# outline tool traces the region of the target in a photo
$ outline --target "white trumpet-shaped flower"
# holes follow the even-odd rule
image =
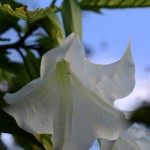
[[[139,127],[135,125],[134,125],[128,129],[121,134],[120,138],[119,138],[115,141],[111,141],[103,139],[101,141],[101,150],[150,150],[150,131],[146,129]]]
[[[125,130],[129,125],[124,116],[120,111],[114,108],[113,103],[115,99],[119,99],[129,94],[132,90],[135,84],[134,75],[135,70],[131,52],[129,47],[122,58],[118,61],[112,64],[104,65],[93,64],[86,59],[83,48],[77,35],[73,33],[66,40],[63,46],[49,51],[42,57],[41,68],[41,77],[32,81],[17,92],[13,94],[6,94],[4,98],[11,105],[3,109],[13,116],[21,128],[33,133],[49,133],[54,135],[52,139],[54,146],[54,150],[82,150],[87,149],[92,144],[94,140],[100,137],[105,139],[114,140],[118,138],[121,132]]]

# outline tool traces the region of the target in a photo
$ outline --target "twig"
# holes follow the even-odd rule
[[[53,0],[50,6],[54,6],[54,5],[56,1],[57,0]]]
[[[10,41],[10,39],[6,38],[0,38],[0,41]]]
[[[24,42],[31,34],[31,33],[37,29],[37,27],[36,26],[32,26],[25,35],[26,36],[21,37],[20,40],[12,44],[2,45],[0,46],[0,50],[11,48],[17,49],[23,47],[21,48],[25,47]]]

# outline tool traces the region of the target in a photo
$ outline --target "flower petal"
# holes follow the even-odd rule
[[[110,77],[105,77],[105,79],[101,81],[96,85],[97,89],[102,97],[103,97],[111,102],[114,102],[114,100],[122,98],[130,94],[132,91],[135,85],[135,78],[134,80],[135,74],[135,68],[134,63],[132,57],[130,46],[127,49],[127,50],[123,57],[118,62],[105,66],[104,72],[102,69],[101,71],[105,73],[104,74],[104,76],[106,72],[109,74],[108,71],[109,69],[109,71],[114,70],[111,72],[113,72]]]
[[[38,79],[33,81],[14,94],[8,94],[4,97],[6,101],[13,104],[13,105],[4,108],[8,113],[15,117],[16,120],[20,126],[28,131],[38,133],[53,133],[53,139],[54,149],[71,150],[80,150],[89,148],[95,139],[99,138],[103,138],[111,140],[116,140],[125,129],[130,125],[120,111],[114,108],[110,101],[130,93],[134,84],[134,66],[130,51],[129,49],[121,60],[111,65],[96,65],[88,62],[84,55],[83,49],[78,37],[74,34],[71,34],[67,39],[64,45],[58,48],[56,48],[48,52],[42,57],[41,70],[41,77]],[[111,88],[113,84],[116,85],[115,90],[109,88],[109,81]],[[124,86],[124,81],[122,83],[121,78],[128,81]],[[126,75],[127,71],[129,75],[127,79]]]
[[[100,143],[101,149],[102,150],[112,150],[113,146],[116,141],[112,141],[104,139],[101,139],[101,145]]]
[[[134,141],[119,139],[118,139],[113,146],[114,147],[110,150],[142,150],[138,144]],[[142,149],[145,150],[147,149]]]
[[[4,98],[9,104],[13,104],[9,106],[2,109],[4,109],[4,110],[15,118],[19,126],[28,131],[28,132],[37,133],[52,133],[52,127],[53,123],[52,118],[53,115],[52,110],[52,106],[53,108],[52,102],[50,98],[52,97],[50,92],[48,90],[50,89],[45,84],[41,83],[41,80],[39,79],[35,82],[33,81],[25,86],[20,90],[17,92],[13,94],[6,94]],[[43,123],[44,121],[44,125],[43,127]],[[44,108],[44,112],[43,110]]]
[[[73,33],[69,36],[68,36],[64,44],[65,45],[60,46],[62,47],[55,48],[49,51],[42,56],[41,67],[40,69],[41,79],[43,79],[43,80],[48,78],[54,70],[56,66],[56,63],[62,61],[65,57],[66,56],[68,51],[69,51],[69,49],[76,37],[75,33]]]
[[[136,124],[134,124],[134,125],[125,131],[123,133],[118,140],[114,141],[111,141],[104,139],[101,140],[101,149],[104,150],[127,150],[125,149],[134,150],[149,150],[150,148],[150,131]]]
[[[110,105],[108,104],[94,93],[88,91],[79,81],[73,74],[67,74],[64,66],[64,62],[58,63],[56,68],[57,76],[61,76],[63,80],[63,85],[61,80],[57,79],[60,89],[61,99],[57,99],[57,104],[54,109],[53,126],[53,139],[54,149],[73,150],[77,150],[88,149],[92,144],[94,140],[100,137],[106,138],[112,140],[117,139],[122,132],[130,125],[125,119],[123,114],[116,110]],[[66,65],[69,65],[69,63],[65,62]],[[62,93],[62,87],[64,90]],[[101,103],[97,103],[98,100]]]
[[[130,43],[125,53],[122,58],[118,61],[114,63],[108,65],[104,65],[94,64],[87,60],[84,53],[83,48],[78,37],[76,36],[73,41],[65,58],[69,63],[70,61],[70,67],[72,72],[89,91],[94,92],[102,96],[108,102],[113,103],[115,99],[119,99],[126,96],[130,94],[134,87],[135,83],[135,78],[134,80],[135,72],[135,68],[131,52],[130,45]]]
[[[150,144],[150,131],[149,130],[144,128],[144,127],[139,126],[135,124],[136,125],[134,125],[124,132],[123,133],[121,136],[122,139],[135,140],[136,140],[147,143],[148,144]]]

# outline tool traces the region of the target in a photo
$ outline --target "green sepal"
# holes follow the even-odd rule
[[[62,4],[62,10],[61,8],[62,15],[65,31],[67,36],[73,32],[77,33],[79,36],[81,40],[82,38],[82,30],[81,15],[81,10],[79,4],[76,0],[64,0]]]

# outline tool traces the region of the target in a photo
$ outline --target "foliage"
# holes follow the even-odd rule
[[[34,22],[41,19],[45,17],[53,12],[53,9],[50,7],[48,7],[44,9],[37,9],[33,11],[29,11],[27,10],[27,6],[24,6],[17,8],[16,7],[14,11],[11,7],[11,6],[7,4],[2,4],[4,5],[0,5],[0,10],[11,15],[20,19],[23,19],[33,23]]]
[[[149,116],[150,112],[150,106],[145,106],[138,108],[133,114],[131,118],[132,121],[147,124],[145,125],[150,126],[150,120]]]
[[[110,9],[114,9],[121,8],[119,9],[130,8],[145,7],[149,7],[150,5],[150,0],[82,0],[80,3],[81,8],[85,10],[91,10],[97,12],[99,12],[99,9],[104,8]]]
[[[39,142],[38,141],[33,135],[25,131],[18,126],[14,118],[9,115],[4,111],[0,109],[0,132],[3,132],[12,134],[20,136],[32,143],[36,145],[42,149],[45,150],[45,149],[41,143]],[[8,119],[5,119],[6,118]]]
[[[0,0],[0,42],[6,42],[9,44],[0,44],[0,85],[2,85],[5,81],[8,86],[7,90],[0,89],[0,108],[7,104],[2,103],[2,99],[3,95],[7,92],[15,92],[30,81],[40,76],[40,62],[42,55],[50,49],[57,47],[59,44],[64,42],[64,31],[67,36],[72,32],[76,32],[82,39],[82,21],[81,11],[84,10],[90,11],[99,12],[101,8],[113,9],[120,8],[120,9],[124,8],[149,7],[150,5],[150,0],[83,0],[79,2],[76,0],[64,0],[61,7],[56,7],[55,4],[56,0],[53,1],[52,5],[44,9],[37,9],[33,11],[29,11],[27,7],[13,0]],[[0,114],[0,131],[9,133],[23,137],[28,141],[42,148],[41,144],[30,134],[24,131],[18,127],[14,119],[5,113],[1,109]],[[37,139],[48,149],[52,149],[52,143],[47,142],[47,138],[51,138],[51,135],[36,135]],[[12,44],[10,37],[2,38],[3,34],[11,29],[13,29],[17,34],[19,40]],[[11,60],[8,56],[12,51],[16,51],[23,60],[20,62],[15,62]],[[64,30],[56,14],[59,10],[62,14]],[[23,139],[15,138],[19,145],[20,144],[27,149],[30,149],[25,146]],[[21,25],[18,23],[21,19],[25,20],[25,26]],[[32,43],[28,42],[28,38],[34,38]],[[32,146],[29,148],[34,149],[34,147]],[[10,125],[10,121],[13,123]],[[5,125],[5,127],[1,125]],[[144,111],[145,114],[145,108]]]
[[[81,22],[81,12],[79,4],[76,0],[64,0],[62,4],[62,16],[63,20],[66,33],[66,35],[68,35],[72,33],[73,32],[77,33],[80,37],[81,40],[82,38],[82,29],[81,25],[82,27]]]

